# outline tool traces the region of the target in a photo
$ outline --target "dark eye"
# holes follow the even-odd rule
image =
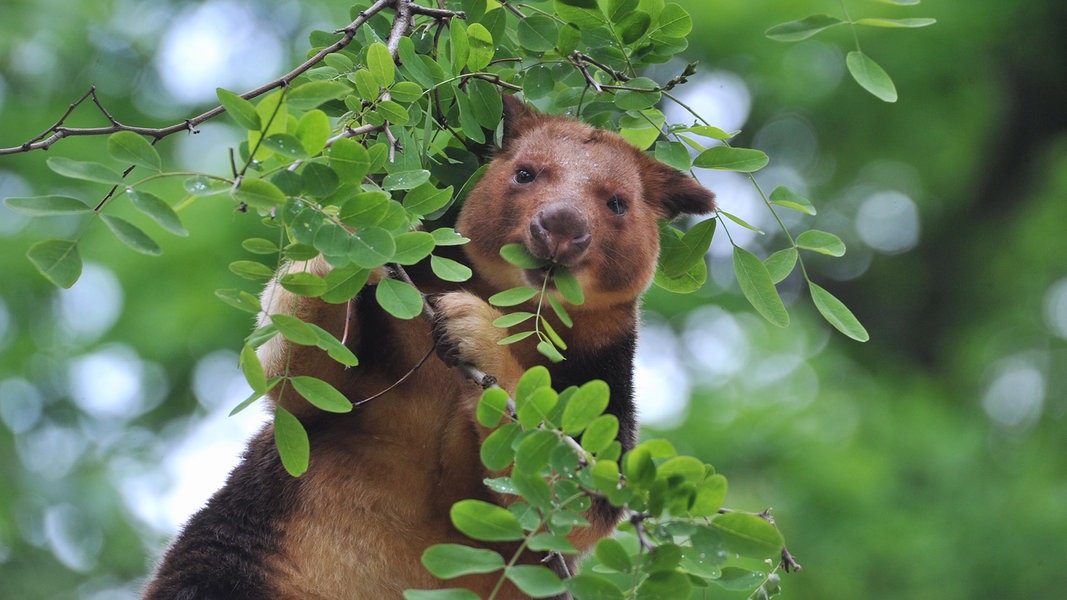
[[[533,182],[537,178],[537,174],[533,170],[526,168],[520,168],[516,170],[514,177],[516,183],[523,184],[527,184]]]
[[[616,215],[623,215],[627,209],[627,205],[625,201],[617,196],[613,196],[607,203],[607,207]]]

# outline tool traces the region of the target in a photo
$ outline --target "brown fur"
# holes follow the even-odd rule
[[[698,213],[713,210],[712,194],[688,177],[649,158],[619,137],[574,120],[539,114],[505,96],[505,144],[464,205],[455,228],[472,239],[463,249],[476,278],[458,287],[412,273],[421,290],[436,294],[438,339],[453,362],[469,363],[494,376],[509,393],[525,368],[546,363],[558,388],[600,377],[612,388],[611,412],[620,418],[620,439],[625,449],[632,447],[636,429],[632,399],[632,366],[638,299],[651,280],[658,251],[657,221],[683,212]],[[307,473],[295,480],[281,472],[269,427],[258,436],[228,483],[186,527],[145,592],[148,599],[236,598],[313,599],[399,598],[407,588],[467,587],[486,597],[500,574],[439,581],[424,570],[419,557],[430,544],[447,542],[479,546],[452,528],[448,514],[452,503],[467,497],[507,503],[486,490],[478,446],[486,432],[472,417],[481,390],[433,356],[395,389],[345,415],[323,414],[286,387],[271,394],[273,399],[298,416],[310,433],[311,459]],[[422,319],[398,320],[386,314],[373,300],[373,281],[356,298],[349,342],[361,365],[347,370],[321,351],[275,338],[259,350],[268,375],[311,375],[329,382],[355,402],[388,388],[422,360],[435,343],[433,327]],[[575,323],[570,331],[558,326],[569,343],[566,362],[549,366],[529,342],[504,347],[495,343],[509,333],[490,324],[500,313],[484,301],[490,294],[518,285],[540,285],[541,272],[516,269],[498,256],[500,246],[522,242],[535,254],[551,254],[576,274],[586,294],[586,304],[568,307]],[[346,322],[346,306],[295,297],[273,282],[262,296],[268,313],[294,314],[341,337]],[[571,535],[576,546],[584,550],[612,531],[620,512],[598,501],[586,516],[592,525]],[[290,267],[324,274],[329,267],[319,259]],[[517,590],[506,587],[498,598],[522,598]],[[530,552],[522,561],[535,564],[543,557]],[[536,176],[530,182],[516,175],[521,169]],[[511,556],[514,546],[491,546]]]

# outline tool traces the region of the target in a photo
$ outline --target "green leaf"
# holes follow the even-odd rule
[[[440,279],[451,282],[463,282],[468,280],[472,277],[473,272],[470,268],[463,264],[454,260],[435,255],[431,255],[431,268],[435,275]]]
[[[431,232],[437,246],[452,246],[465,244],[471,240],[458,233],[452,228],[443,227],[438,228]]]
[[[846,64],[850,73],[855,81],[862,87],[877,98],[890,103],[895,102],[898,97],[894,83],[886,71],[872,59],[860,51],[850,51],[846,58]]]
[[[809,287],[814,304],[825,319],[840,332],[857,341],[864,342],[869,341],[869,334],[850,310],[839,300],[828,291],[814,283],[809,281]]]
[[[507,405],[509,398],[507,392],[500,388],[495,387],[486,389],[483,393],[476,410],[476,417],[479,423],[485,427],[493,428],[498,426],[501,420],[507,411]]]
[[[273,275],[273,270],[264,264],[257,261],[245,260],[234,261],[229,264],[229,270],[233,273],[245,279],[254,280],[263,280],[270,279]]]
[[[76,240],[46,239],[33,244],[27,252],[27,256],[42,275],[54,284],[67,290],[74,285],[82,273],[82,263]]]
[[[523,303],[538,295],[539,291],[528,287],[519,287],[503,291],[495,294],[489,297],[488,301],[492,306],[503,307],[515,306]]]
[[[692,166],[692,160],[684,144],[680,142],[669,142],[660,140],[656,142],[654,154],[656,159],[672,167],[681,171],[688,171]]]
[[[194,196],[204,197],[227,192],[232,188],[231,183],[223,179],[201,175],[197,175],[188,178],[183,181],[183,189],[188,193]]]
[[[604,451],[614,442],[618,434],[619,426],[618,418],[610,414],[602,414],[593,420],[582,434],[581,445],[587,451],[594,454]]]
[[[724,567],[721,571],[720,577],[715,580],[716,584],[727,590],[743,592],[753,590],[762,584],[766,580],[767,574],[760,572],[755,572],[736,567]]]
[[[495,51],[494,42],[492,35],[486,27],[479,23],[472,23],[467,27],[467,32],[469,47],[469,55],[467,61],[467,67],[469,71],[474,72],[480,71],[486,68],[492,60]]]
[[[403,594],[404,600],[480,600],[479,596],[467,589],[451,588],[446,589],[424,590],[405,590]]]
[[[794,269],[798,259],[798,253],[796,249],[792,248],[786,248],[770,255],[764,262],[772,281],[776,284],[784,280]]]
[[[384,119],[392,124],[401,125],[408,123],[410,116],[407,110],[403,106],[396,102],[391,100],[385,100],[378,103],[376,107],[376,112]]]
[[[30,216],[54,216],[89,213],[92,209],[82,201],[72,197],[57,195],[26,197],[13,197],[5,199],[4,204],[13,211]]]
[[[408,283],[387,278],[378,283],[375,296],[380,306],[395,317],[402,319],[411,319],[421,314],[423,306],[423,298],[418,289]]]
[[[302,181],[306,188],[309,195],[321,198],[324,198],[336,191],[340,184],[340,179],[338,175],[331,167],[315,162],[309,162],[304,165],[301,171]]]
[[[697,483],[703,479],[705,472],[705,467],[704,463],[695,457],[687,456],[677,456],[669,459],[657,467],[657,477],[667,478],[674,477],[680,477],[692,483]]]
[[[241,247],[252,254],[266,255],[275,254],[279,252],[279,248],[273,241],[262,238],[249,238],[242,241]]]
[[[152,145],[140,135],[130,131],[119,131],[109,136],[107,143],[108,150],[111,157],[120,162],[126,162],[149,168],[156,171],[161,170],[162,162],[158,153]]]
[[[319,348],[325,350],[329,356],[338,362],[347,366],[358,366],[358,359],[349,349],[330,333],[318,325],[313,324],[309,324],[312,329],[315,333],[317,338],[314,344]]]
[[[845,245],[838,236],[824,231],[816,230],[810,230],[802,233],[796,238],[797,246],[802,249],[813,251],[823,254],[838,257],[843,256],[846,251]]]
[[[100,163],[85,161],[79,161],[63,157],[55,156],[47,159],[46,164],[54,173],[76,179],[116,185],[121,185],[123,181],[122,176],[112,169]]]
[[[633,569],[633,564],[628,553],[620,542],[614,538],[609,537],[601,539],[598,543],[595,552],[596,559],[604,566],[615,571],[626,573]]]
[[[597,0],[554,0],[555,13],[566,22],[573,24],[580,28],[584,28],[602,24],[605,20],[605,16],[598,5]]]
[[[557,317],[564,326],[569,328],[573,327],[573,321],[560,300],[555,297],[550,295],[548,298],[550,305]]]
[[[758,150],[746,148],[737,148],[725,146],[715,146],[701,153],[692,161],[695,167],[751,173],[759,170],[768,164],[769,159],[766,154]]]
[[[539,14],[532,14],[519,22],[517,29],[518,41],[523,48],[533,52],[546,52],[555,48],[559,33],[556,21],[546,16]]]
[[[499,90],[492,84],[479,78],[468,81],[468,91],[471,109],[475,118],[482,127],[489,130],[495,130],[503,115],[503,103]]]
[[[327,291],[327,283],[323,278],[308,272],[291,272],[284,275],[279,279],[279,283],[287,290],[300,296],[315,297],[319,296]]]
[[[396,246],[393,236],[387,231],[379,227],[363,227],[353,232],[350,239],[349,258],[358,266],[369,269],[375,268],[383,265],[391,260],[396,250]]]
[[[388,191],[401,190],[412,190],[428,182],[431,176],[430,172],[424,169],[403,171],[391,173],[384,178],[382,184],[382,188]]]
[[[393,57],[386,46],[380,42],[376,42],[367,47],[367,66],[376,83],[381,87],[388,87],[395,81],[395,65]]]
[[[715,474],[709,477],[698,486],[696,494],[689,512],[693,516],[714,516],[722,506],[727,493],[727,479],[721,475]]]
[[[398,81],[390,89],[391,97],[398,102],[403,103],[411,103],[421,98],[424,92],[423,87],[412,81]]]
[[[556,266],[552,271],[553,281],[557,289],[566,301],[573,305],[580,305],[584,303],[584,294],[576,277],[568,270],[561,266]]]
[[[550,261],[538,258],[531,254],[522,243],[511,243],[505,245],[500,248],[499,253],[502,258],[509,263],[523,269],[537,269],[549,264]]]
[[[515,565],[507,568],[505,572],[506,577],[522,592],[532,597],[541,597],[552,596],[562,593],[566,590],[560,578],[551,570],[546,567],[538,565]]]
[[[261,396],[267,393],[267,377],[264,373],[264,365],[259,362],[259,358],[256,354],[256,349],[246,343],[241,350],[241,360],[240,358],[241,369],[244,374],[244,380],[249,382],[250,387],[257,395]]]
[[[609,402],[610,389],[605,381],[593,380],[586,383],[573,393],[567,403],[561,421],[561,425],[564,432],[569,435],[574,436],[585,430],[587,426],[603,413]]]
[[[283,314],[272,314],[270,317],[273,324],[284,337],[292,342],[302,345],[311,346],[315,345],[318,339],[318,336],[310,324],[294,316]]]
[[[308,155],[301,141],[294,136],[286,133],[277,133],[269,136],[263,140],[263,146],[282,156],[294,159],[305,159]]]
[[[346,413],[352,410],[352,402],[330,384],[320,379],[308,376],[299,376],[290,378],[293,388],[304,398],[313,405],[322,410],[334,413]]]
[[[431,574],[442,579],[449,579],[465,575],[489,573],[504,569],[505,563],[500,554],[492,550],[471,548],[467,546],[456,544],[435,544],[426,549],[421,558],[423,564]]]
[[[286,96],[286,102],[294,109],[300,111],[307,111],[315,108],[323,103],[343,96],[351,92],[351,87],[339,82],[322,80],[324,81],[312,81],[290,88]]]
[[[524,530],[517,517],[507,510],[495,504],[473,499],[466,499],[455,503],[450,510],[451,521],[459,531],[473,539],[481,541],[513,541],[522,539],[524,535]]]
[[[506,337],[502,339],[497,342],[498,345],[509,345],[526,339],[535,334],[535,331],[531,330],[514,334]]]
[[[269,209],[278,207],[285,203],[287,197],[277,186],[265,180],[259,179],[243,179],[238,187],[231,192],[232,197],[237,201],[253,208]]]
[[[783,538],[773,524],[759,516],[738,512],[729,512],[714,518],[711,522],[711,526],[721,537],[730,551],[744,556],[760,559],[770,558],[778,556],[784,544]]]
[[[319,297],[324,301],[330,303],[338,303],[345,302],[354,297],[365,284],[369,278],[370,270],[353,264],[334,269],[326,276],[327,290]]]
[[[221,105],[230,115],[239,126],[246,130],[253,131],[259,131],[261,127],[260,117],[252,103],[238,95],[222,88],[217,88],[216,93]]]
[[[672,245],[670,253],[664,257],[661,263],[661,267],[667,276],[673,278],[681,277],[698,263],[702,263],[711,245],[717,224],[717,219],[711,218],[700,222],[691,227],[678,241],[678,245]]]
[[[164,229],[173,234],[184,237],[188,235],[188,231],[182,224],[179,217],[172,207],[160,198],[152,193],[136,190],[132,188],[127,188],[126,193],[135,208],[149,217]]]
[[[546,387],[538,390],[521,401],[516,401],[516,414],[520,424],[524,429],[531,430],[536,428],[547,419],[548,414],[558,402],[558,395],[553,389]]]
[[[217,297],[229,305],[240,310],[254,314],[261,312],[262,308],[258,299],[247,291],[235,289],[219,289],[214,292]]]
[[[576,600],[623,600],[624,594],[616,584],[602,576],[582,573],[567,579],[563,584]]]
[[[316,156],[323,151],[330,136],[331,131],[329,119],[322,110],[311,110],[302,116],[299,121],[294,135],[301,143],[307,156]]]
[[[795,21],[780,24],[770,28],[764,34],[772,40],[788,42],[800,41],[811,37],[828,28],[843,24],[843,20],[824,14],[817,14]]]
[[[746,298],[763,317],[776,326],[783,327],[789,325],[789,316],[766,267],[754,254],[735,245],[733,255],[733,261],[734,271],[742,291]]]
[[[719,210],[717,214],[724,216],[744,228],[762,235],[765,233],[758,228],[737,216],[724,210]]]
[[[563,361],[565,358],[553,344],[548,341],[542,340],[537,344],[536,348],[538,352],[550,360],[551,362],[556,363]]]
[[[461,71],[466,65],[470,54],[470,50],[466,24],[463,20],[452,20],[449,24],[449,32],[450,58],[452,63],[453,69],[457,72]]]
[[[672,2],[665,5],[659,15],[657,27],[650,35],[658,39],[675,38],[685,38],[692,30],[692,19],[688,12],[680,5]]]
[[[406,193],[403,202],[405,209],[418,216],[426,215],[442,208],[452,200],[453,185],[443,189],[439,189],[432,183],[426,182],[412,189]]]
[[[100,217],[112,232],[125,244],[136,251],[151,256],[161,255],[162,251],[158,244],[138,227],[121,218],[101,213]]]
[[[788,188],[779,185],[771,194],[769,198],[772,203],[785,207],[800,211],[812,216],[817,215],[816,210],[809,200],[797,194]]]
[[[636,597],[642,600],[676,600],[682,598],[689,598],[692,590],[692,582],[686,574],[675,570],[665,570],[652,573],[638,586]]]
[[[533,475],[539,474],[542,468],[546,466],[554,450],[560,443],[556,433],[543,429],[539,429],[527,433],[515,449],[515,472]]]
[[[310,445],[306,430],[296,417],[281,406],[277,406],[275,410],[274,426],[275,442],[283,465],[289,474],[295,477],[302,475],[308,468],[310,453]]]
[[[879,18],[863,18],[853,21],[857,25],[887,28],[919,28],[929,26],[937,23],[936,19],[930,18],[907,18],[901,19]]]
[[[334,141],[330,148],[329,153],[330,164],[344,182],[359,182],[367,173],[370,166],[370,159],[369,154],[365,147],[349,138],[342,138]]]
[[[485,439],[480,450],[480,457],[483,464],[492,471],[498,471],[507,467],[515,457],[512,444],[522,432],[517,423],[505,423]]]
[[[581,40],[581,30],[574,23],[569,23],[560,28],[557,44],[557,50],[561,56],[568,56],[576,50]]]
[[[424,231],[411,231],[398,235],[394,239],[396,249],[391,262],[395,262],[402,265],[413,265],[426,258],[435,249],[435,243],[432,235]]]

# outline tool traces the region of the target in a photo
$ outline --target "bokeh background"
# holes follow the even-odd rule
[[[840,234],[850,248],[843,259],[807,258],[814,279],[847,302],[871,333],[871,342],[859,345],[832,331],[816,314],[799,279],[780,285],[794,321],[784,330],[766,324],[744,303],[731,274],[728,245],[716,243],[709,257],[713,277],[700,293],[682,297],[654,291],[648,297],[638,373],[647,436],[667,436],[679,450],[713,463],[731,481],[730,506],[751,511],[771,507],[804,572],[784,577],[785,598],[937,598],[942,600],[1062,597],[1067,581],[1067,252],[1067,4],[1053,0],[928,1],[908,7],[864,0],[679,0],[695,17],[688,56],[700,71],[679,94],[699,112],[772,158],[757,178],[765,189],[787,184],[817,205],[818,216],[785,215],[794,233],[813,226]],[[225,201],[204,198],[181,210],[190,238],[169,237],[155,229],[165,254],[155,259],[130,252],[97,227],[83,238],[86,272],[73,290],[57,292],[23,257],[32,241],[76,231],[75,221],[26,218],[0,210],[0,599],[132,599],[171,534],[223,479],[248,435],[264,418],[254,409],[228,419],[225,414],[246,394],[234,354],[252,322],[214,297],[213,289],[248,286],[225,269],[228,261],[247,258],[234,242],[257,226]],[[128,124],[167,125],[212,106],[215,86],[245,90],[285,72],[307,49],[307,32],[347,24],[347,4],[323,1],[5,0],[0,8],[0,146],[15,146],[44,130],[93,83],[111,113]],[[842,5],[854,16],[935,17],[937,25],[917,30],[861,29],[860,43],[895,79],[901,100],[885,105],[849,80],[843,57],[856,44],[846,27],[791,45],[765,39],[767,27],[820,12],[841,16]],[[44,166],[47,155],[97,159],[103,140],[68,139],[44,153],[0,157],[0,197],[64,193],[93,201],[103,190],[58,179]],[[749,183],[736,175],[700,173],[726,209],[771,232],[762,237],[730,229],[745,246],[764,256],[784,244]],[[162,153],[184,169],[225,173],[235,133],[223,120],[159,144]],[[105,124],[88,106],[69,125]]]

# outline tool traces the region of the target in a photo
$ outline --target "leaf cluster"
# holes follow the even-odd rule
[[[530,597],[549,597],[568,591],[575,599],[684,598],[697,588],[775,592],[778,576],[762,562],[782,555],[785,542],[770,517],[723,509],[728,486],[725,478],[699,459],[679,455],[666,440],[649,440],[623,455],[617,436],[619,424],[615,416],[604,412],[609,402],[608,385],[597,380],[556,393],[547,370],[537,366],[525,372],[516,389],[513,415],[509,410],[507,393],[497,388],[485,391],[476,412],[480,425],[495,428],[482,445],[481,459],[488,470],[508,474],[485,481],[499,495],[518,498],[505,507],[478,500],[464,500],[453,506],[450,517],[457,530],[480,542],[512,542],[516,550],[510,556],[494,550],[458,544],[437,544],[425,550],[423,564],[438,578],[448,579],[475,574],[499,574],[498,591],[506,580]],[[618,535],[600,540],[595,549],[592,569],[564,580],[548,567],[523,562],[526,551],[576,555],[570,536],[588,524],[583,515],[595,501],[622,508],[628,517]],[[405,597],[414,600],[477,598],[465,590],[406,591]]]

